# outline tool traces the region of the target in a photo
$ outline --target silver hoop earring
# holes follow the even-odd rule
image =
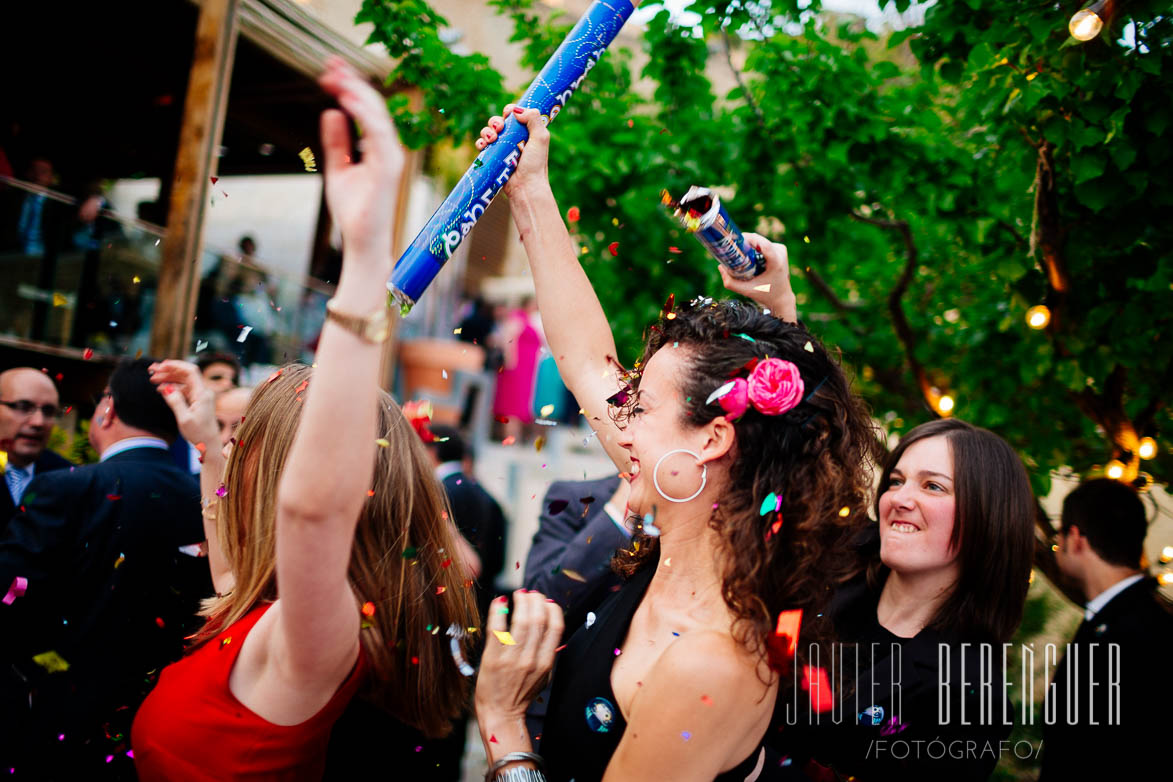
[[[699,463],[700,455],[687,449],[675,449],[667,452],[660,457],[655,466],[653,472],[653,483],[656,490],[664,499],[672,502],[679,503],[687,502],[696,498],[704,489],[707,483],[707,465],[702,465],[702,480],[701,485],[694,494],[686,498],[677,498],[669,496],[660,488],[658,481],[658,470],[663,461],[669,456],[678,453],[685,453],[693,457]]]

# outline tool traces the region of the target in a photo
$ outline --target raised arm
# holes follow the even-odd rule
[[[528,127],[530,136],[516,170],[505,188],[532,270],[543,329],[562,378],[586,414],[600,441],[620,471],[630,471],[629,454],[617,445],[617,427],[608,414],[607,400],[622,387],[617,375],[616,348],[611,329],[601,305],[581,265],[549,184],[547,169],[549,134],[536,109],[521,110],[506,106],[505,118],[493,117],[477,143],[479,148],[495,141],[505,122],[521,121]]]
[[[217,493],[222,481],[226,459],[219,440],[218,424],[215,415],[215,393],[205,386],[197,366],[186,361],[166,360],[150,366],[151,379],[174,413],[181,435],[201,452],[200,492],[205,542],[214,590],[219,594],[226,594],[233,589],[235,580],[229,565],[220,548],[216,521]]]
[[[304,394],[304,410],[278,487],[276,515],[276,564],[279,599],[268,647],[282,680],[341,683],[357,656],[360,617],[347,575],[357,522],[373,479],[376,450],[376,408],[382,347],[327,319],[322,330],[314,373]],[[321,127],[327,204],[343,238],[344,263],[332,305],[340,313],[363,317],[387,311],[385,282],[392,269],[392,220],[397,182],[403,166],[403,155],[382,97],[355,71],[338,58],[331,58],[319,83],[345,111],[329,110],[322,115]],[[361,160],[356,162],[347,127],[352,118],[362,128]]]

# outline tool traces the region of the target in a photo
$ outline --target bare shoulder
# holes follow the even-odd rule
[[[652,688],[649,692],[680,693],[680,682],[692,682],[694,686],[702,686],[713,692],[731,690],[748,695],[752,693],[757,697],[763,696],[773,683],[773,677],[763,674],[759,656],[751,652],[731,635],[714,630],[696,630],[684,634],[664,651],[646,685]]]

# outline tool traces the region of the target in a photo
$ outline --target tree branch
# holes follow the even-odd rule
[[[925,401],[931,398],[931,385],[924,367],[915,356],[916,339],[902,307],[902,298],[910,284],[918,262],[918,253],[907,221],[873,218],[853,211],[849,214],[855,220],[880,227],[898,231],[904,242],[906,254],[906,263],[896,285],[888,295],[887,305],[898,338],[904,350],[906,358]]]
[[[766,122],[762,110],[753,98],[747,86],[743,80],[741,72],[732,62],[730,37],[726,29],[723,25],[720,31],[724,42],[725,56],[726,61],[748,105],[753,111],[762,130],[766,130]]]

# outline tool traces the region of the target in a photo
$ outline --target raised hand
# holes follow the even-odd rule
[[[475,143],[478,150],[483,150],[490,144],[496,142],[506,123],[511,120],[524,124],[529,132],[529,137],[516,169],[504,187],[506,195],[512,196],[516,190],[535,185],[548,185],[548,156],[550,136],[546,123],[537,109],[524,109],[509,103],[505,108],[501,117],[491,117]]]
[[[332,217],[342,233],[347,265],[376,264],[389,275],[392,264],[392,230],[395,195],[404,164],[404,156],[383,98],[359,73],[338,56],[327,59],[325,72],[319,79],[320,86],[338,101],[344,111],[328,110],[323,113],[321,124],[326,198]],[[348,127],[352,117],[362,131],[359,143],[362,159],[356,162]]]
[[[555,650],[563,632],[563,612],[559,605],[538,592],[519,590],[513,594],[512,622],[507,619],[505,597],[498,598],[490,605],[485,650],[481,662],[475,697],[478,717],[490,724],[496,721],[523,718],[529,704],[542,688],[553,666]]]
[[[747,242],[762,253],[766,262],[765,270],[759,275],[749,280],[740,280],[731,275],[725,265],[717,265],[725,288],[748,298],[768,309],[778,319],[797,324],[797,308],[795,296],[791,284],[787,249],[785,245],[772,242],[756,233],[743,233]]]
[[[151,380],[175,415],[180,434],[204,453],[204,448],[219,450],[219,425],[215,416],[215,393],[205,386],[199,368],[190,362],[170,359],[149,365]]]

